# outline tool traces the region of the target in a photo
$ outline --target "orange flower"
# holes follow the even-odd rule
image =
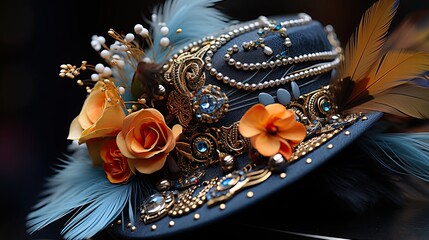
[[[130,178],[133,174],[130,169],[127,158],[124,156],[122,154],[117,146],[115,138],[111,138],[103,143],[100,148],[100,155],[104,162],[103,164],[103,168],[109,181],[114,184],[121,183],[126,183]]]
[[[163,167],[169,152],[173,150],[175,146],[175,138],[171,129],[167,126],[161,113],[155,109],[151,108],[152,109],[142,109],[127,116],[123,122],[122,131],[117,136],[116,140],[119,148],[123,155],[128,158],[132,171],[136,170],[142,173],[149,174],[159,170]]]
[[[85,101],[80,114],[71,122],[68,139],[73,140],[79,140],[79,143],[87,142],[85,141],[96,138],[114,136],[121,130],[123,120],[125,116],[121,98],[113,82],[107,81],[106,82],[98,81]]]
[[[276,103],[265,106],[261,104],[257,104],[250,108],[242,117],[239,124],[239,130],[243,137],[250,138],[252,146],[262,155],[268,157],[273,156],[278,153],[282,154],[286,159],[290,159],[294,147],[304,140],[306,133],[306,127],[301,123],[296,121],[296,117],[294,112],[285,108],[283,105]]]

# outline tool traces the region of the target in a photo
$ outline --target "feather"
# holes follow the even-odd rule
[[[336,74],[332,79],[330,83],[330,88],[333,91],[335,100],[339,110],[342,111],[345,107],[345,102],[353,89],[356,81],[364,79],[375,62],[379,59],[386,35],[397,9],[398,3],[400,1],[390,0],[381,0],[376,2],[369,8],[365,12],[361,19],[358,27],[352,35],[346,45],[344,52],[344,57]]]
[[[26,224],[28,233],[30,234],[43,228],[55,221],[72,213],[74,214],[66,224],[61,233],[65,239],[85,239],[91,237],[109,225],[122,211],[129,202],[132,195],[140,196],[144,193],[144,189],[141,189],[141,182],[135,178],[127,184],[117,185],[112,184],[107,180],[104,172],[101,167],[94,167],[85,151],[80,151],[78,155],[74,156],[70,156],[62,162],[55,174],[47,181],[46,190],[42,193],[41,200],[35,205],[33,210],[28,215]]]
[[[429,52],[429,10],[421,10],[408,15],[398,26],[388,37],[385,43],[383,52],[386,52],[392,49],[408,49],[412,50]]]
[[[386,113],[401,117],[409,117],[409,116],[420,119],[429,119],[429,88],[423,87],[411,83],[407,83],[402,85],[386,90],[373,99],[348,110],[352,112],[366,112],[377,111]]]
[[[417,77],[429,68],[429,54],[422,52],[413,52],[401,50],[399,51],[390,51],[384,56],[378,59],[371,69],[367,76],[363,79],[355,83],[354,87],[345,104],[349,106],[353,106],[362,102],[358,99],[365,98],[369,95],[374,97],[379,93],[384,91],[387,89],[406,83],[405,79],[412,79]]]
[[[156,63],[160,63],[191,42],[199,40],[202,38],[215,33],[230,25],[228,17],[218,10],[213,7],[219,0],[202,0],[198,1],[176,0],[171,0],[166,2],[162,5],[155,8],[153,12],[154,14],[150,23],[151,27],[151,34],[153,38],[153,46],[146,51],[146,56],[149,56]],[[170,46],[166,47],[159,46],[160,39],[167,36],[170,40]],[[168,35],[164,35],[159,31],[162,26],[167,26],[169,29]],[[182,29],[181,33],[176,33],[176,29]]]
[[[392,172],[399,174],[409,174],[427,182],[429,182],[429,132],[423,132],[413,133],[409,132],[403,133],[387,133],[373,132],[365,135],[365,138],[358,142],[364,150],[374,159]]]
[[[358,27],[351,37],[345,48],[344,59],[340,67],[339,72],[340,73],[339,77],[344,78],[349,77],[353,80],[359,80],[365,78],[367,73],[373,65],[374,62],[378,59],[385,40],[385,38],[398,5],[396,0],[382,0],[374,3],[365,13],[362,17]]]

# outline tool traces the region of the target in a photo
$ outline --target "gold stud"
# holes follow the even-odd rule
[[[121,220],[117,220],[117,224],[121,224],[123,222]]]
[[[219,205],[219,209],[222,210],[224,210],[226,207],[227,206],[223,203]]]
[[[335,146],[333,144],[329,144],[327,147],[329,149],[331,149]]]
[[[362,121],[364,121],[368,120],[368,117],[367,116],[363,116],[362,119]]]
[[[312,159],[311,158],[307,158],[305,162],[308,164],[312,163]]]
[[[133,232],[136,230],[136,226],[132,226],[131,229],[132,233]]]
[[[254,194],[252,191],[248,191],[250,192],[247,192],[246,196],[249,198],[251,198],[255,195]]]
[[[157,227],[154,223],[151,227],[151,230],[154,231],[158,228]]]
[[[131,225],[133,224],[129,223],[127,224],[127,228],[129,228],[133,226]]]
[[[350,136],[351,132],[347,130],[347,132],[346,130],[344,134],[348,136],[349,134]]]
[[[280,178],[284,179],[285,177],[286,179],[287,174],[283,172],[283,173],[280,174]]]
[[[200,214],[196,213],[194,215],[194,219],[196,220],[200,219]]]
[[[173,227],[175,224],[175,223],[172,219],[169,223],[169,227]]]

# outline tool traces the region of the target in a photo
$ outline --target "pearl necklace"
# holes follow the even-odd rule
[[[204,60],[205,64],[205,69],[218,80],[232,87],[239,89],[255,91],[277,86],[308,77],[326,73],[337,67],[340,61],[338,56],[340,51],[339,46],[333,46],[333,50],[329,51],[310,53],[292,57],[280,57],[275,60],[252,63],[242,63],[232,58],[232,54],[239,52],[239,47],[235,45],[227,49],[224,59],[228,64],[233,66],[238,69],[247,70],[258,70],[283,66],[299,63],[318,60],[326,60],[333,59],[333,61],[315,64],[309,67],[292,72],[278,79],[267,80],[259,83],[251,83],[241,82],[231,78],[218,71],[212,64],[212,57],[218,50],[228,42],[238,36],[254,30],[258,28],[265,29],[275,29],[280,25],[279,31],[281,36],[285,38],[285,46],[290,47],[291,43],[285,32],[284,28],[302,25],[309,23],[312,19],[308,14],[300,13],[299,18],[287,20],[274,25],[264,16],[259,17],[257,20],[233,26],[217,37],[212,36],[206,37],[192,43],[180,50],[162,67],[165,71],[181,53],[187,52],[196,47],[200,47],[210,41],[210,46],[207,52]],[[245,42],[243,48],[247,51],[249,44],[252,45],[252,42]],[[254,45],[264,48],[264,54],[267,46],[264,44]]]
[[[221,47],[234,38],[247,32],[260,28],[266,31],[273,29],[280,32],[280,35],[286,39],[284,44],[287,48],[291,46],[291,42],[285,33],[287,27],[297,26],[307,24],[312,20],[308,14],[300,13],[298,19],[292,19],[276,24],[270,22],[264,17],[258,18],[260,20],[234,29],[225,34],[220,35],[219,37],[212,41],[209,49],[206,54],[205,60],[205,67],[209,74],[225,84],[239,89],[255,91],[285,84],[297,80],[325,73],[333,69],[339,65],[339,61],[337,47],[333,46],[333,50],[329,51],[310,53],[292,57],[288,57],[277,55],[275,60],[252,63],[242,63],[232,58],[233,54],[239,52],[239,45],[234,45],[227,49],[223,59],[230,65],[239,70],[258,70],[270,68],[273,69],[277,67],[295,64],[304,62],[320,60],[334,60],[329,62],[315,64],[309,67],[292,72],[278,79],[269,80],[258,83],[250,83],[242,82],[232,79],[216,69],[212,64],[212,57]],[[272,55],[272,49],[265,45],[263,39],[259,38],[256,42],[252,41],[243,43],[242,47],[246,51],[252,48],[262,47],[266,55]]]

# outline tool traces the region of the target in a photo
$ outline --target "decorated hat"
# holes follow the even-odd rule
[[[171,236],[207,225],[246,208],[293,184],[349,148],[357,146],[388,170],[398,175],[407,174],[429,182],[428,134],[407,129],[416,121],[425,121],[429,116],[429,56],[426,40],[415,37],[427,29],[417,28],[412,33],[408,27],[398,28],[394,34],[387,34],[400,1],[381,0],[374,3],[364,14],[359,25],[346,44],[341,44],[332,25],[325,26],[305,13],[271,16],[257,16],[254,20],[243,22],[231,19],[214,7],[216,0],[185,1],[169,0],[156,8],[146,24],[137,23],[131,31],[109,29],[109,38],[93,35],[91,45],[100,57],[100,63],[62,64],[59,77],[74,79],[88,94],[77,117],[71,120],[68,138],[71,142],[68,157],[59,163],[56,174],[49,178],[40,200],[28,215],[27,224],[28,233],[32,234],[67,216],[66,224],[59,231],[65,239],[88,239],[105,230],[120,239],[139,239]],[[405,30],[408,35],[407,41],[400,41]]]

